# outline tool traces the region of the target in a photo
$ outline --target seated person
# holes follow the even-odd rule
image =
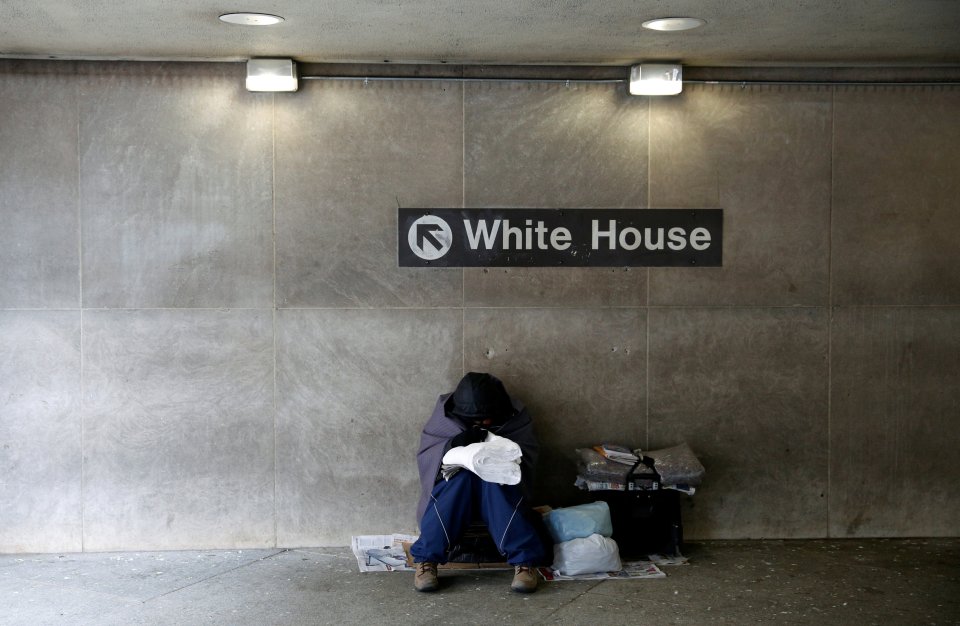
[[[522,403],[511,399],[500,380],[490,374],[470,372],[462,379],[453,393],[440,396],[432,415],[424,427],[417,457],[422,490],[417,512],[421,531],[420,538],[411,546],[411,553],[416,564],[415,587],[418,591],[435,591],[438,587],[437,564],[447,562],[449,553],[472,520],[479,519],[485,523],[499,551],[515,569],[511,589],[521,593],[534,592],[537,586],[536,566],[550,564],[552,553],[539,515],[530,508],[533,469],[538,449],[531,418]],[[483,441],[489,431],[517,443],[522,451],[520,484],[504,485],[484,481],[470,471],[462,468],[446,481],[440,475],[441,462],[448,449]]]

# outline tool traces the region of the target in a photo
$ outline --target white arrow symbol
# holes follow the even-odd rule
[[[452,232],[447,222],[437,216],[425,215],[412,223],[408,232],[408,243],[412,252],[421,259],[428,260],[434,260],[442,257],[448,252],[452,244]]]

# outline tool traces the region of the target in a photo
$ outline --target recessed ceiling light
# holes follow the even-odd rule
[[[647,21],[642,23],[642,27],[647,29],[661,31],[681,31],[693,29],[701,26],[707,23],[703,19],[688,17],[670,17],[668,18],[661,18]]]
[[[239,25],[262,26],[277,24],[284,21],[284,18],[280,16],[260,13],[244,13],[229,13],[218,16],[220,20],[227,23]]]

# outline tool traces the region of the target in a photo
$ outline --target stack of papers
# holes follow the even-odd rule
[[[618,444],[612,444],[607,443],[593,447],[599,454],[612,461],[629,465],[637,463],[640,459],[629,447]]]

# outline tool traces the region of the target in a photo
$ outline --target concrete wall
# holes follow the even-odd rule
[[[684,505],[687,538],[958,535],[960,427],[960,88],[689,87],[676,98],[632,98],[613,85],[309,82],[297,94],[249,94],[242,89],[243,66],[4,62],[0,64],[0,552],[346,544],[351,534],[412,530],[417,487],[413,451],[434,399],[470,370],[493,371],[531,406],[544,444],[539,499],[554,505],[575,502],[573,448],[609,438],[653,448],[688,441],[709,470],[701,491]],[[398,269],[394,212],[397,207],[722,207],[726,212],[723,268]]]

